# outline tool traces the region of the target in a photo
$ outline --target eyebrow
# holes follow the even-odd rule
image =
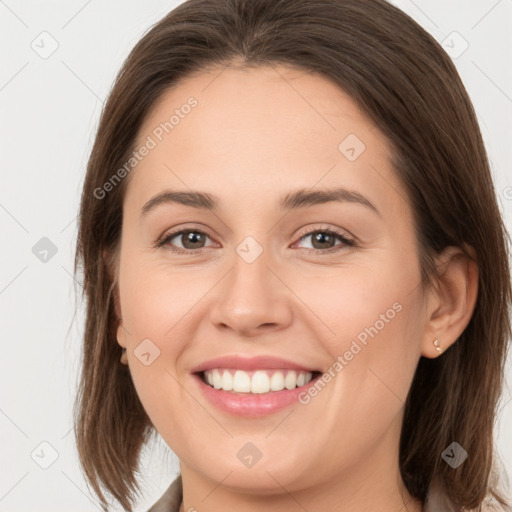
[[[284,195],[280,200],[279,205],[280,211],[288,211],[292,210],[330,202],[344,202],[360,204],[368,208],[381,217],[380,213],[373,203],[364,196],[357,192],[340,187],[335,188],[320,190],[299,189]],[[220,203],[219,198],[211,194],[197,191],[187,191],[165,190],[152,198],[142,207],[141,216],[144,216],[161,204],[175,203],[200,209],[204,209],[212,211],[218,211]]]

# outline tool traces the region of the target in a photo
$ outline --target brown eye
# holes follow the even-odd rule
[[[182,246],[183,244],[184,248],[191,249],[201,248],[205,241],[204,239],[205,237],[204,233],[196,231],[185,231],[178,234],[177,236],[181,236]]]
[[[199,251],[208,246],[205,245],[207,239],[209,238],[207,234],[199,230],[182,230],[170,234],[155,245],[159,248],[164,246],[173,252],[180,254],[192,253]],[[176,239],[178,242],[171,242]]]
[[[318,252],[330,252],[338,250],[348,246],[355,246],[355,241],[349,239],[342,234],[329,230],[315,230],[301,236],[300,241],[302,241],[311,238],[312,249],[309,251]],[[340,240],[341,243],[336,244],[336,240]]]

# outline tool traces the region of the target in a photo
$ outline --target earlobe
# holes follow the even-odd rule
[[[474,311],[478,290],[478,267],[475,261],[470,258],[458,247],[450,246],[443,251],[438,263],[439,274],[436,281],[436,286],[431,288],[428,298],[426,326],[422,342],[422,355],[429,358],[434,358],[442,354],[457,340],[469,323]],[[474,251],[471,247],[469,253],[474,256]]]
[[[122,352],[120,359],[120,362],[125,365],[128,365],[127,352],[125,347],[124,349],[123,347]]]

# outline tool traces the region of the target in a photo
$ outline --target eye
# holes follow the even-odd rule
[[[155,247],[164,247],[177,254],[195,254],[201,252],[205,247],[205,241],[210,238],[204,231],[197,229],[187,229],[170,233],[155,243]],[[313,248],[307,249],[308,253],[320,254],[330,253],[341,250],[346,247],[356,246],[356,242],[335,230],[321,228],[304,233],[300,236],[299,243],[311,237]],[[181,246],[176,247],[172,241],[175,239],[180,240]],[[336,244],[337,239],[340,243]]]
[[[308,250],[308,252],[317,253],[329,253],[341,250],[345,247],[351,247],[356,245],[355,241],[346,237],[345,235],[335,230],[322,228],[307,232],[301,236],[299,242],[311,238],[313,248]],[[342,241],[340,244],[336,244],[336,240]]]
[[[194,229],[188,229],[174,232],[166,236],[161,240],[156,243],[156,247],[169,246],[169,250],[178,254],[193,254],[201,251],[204,247],[205,239],[210,237],[207,234],[200,230]],[[173,246],[170,242],[175,238],[181,241],[181,248]]]

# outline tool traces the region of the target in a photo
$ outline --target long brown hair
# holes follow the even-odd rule
[[[148,31],[131,52],[120,71],[103,110],[83,185],[74,273],[82,271],[86,313],[82,371],[75,407],[75,431],[80,461],[88,482],[107,511],[105,490],[129,511],[139,490],[136,476],[141,448],[156,433],[133,387],[128,367],[119,363],[121,350],[116,341],[117,320],[114,304],[115,272],[105,254],[115,255],[120,243],[123,198],[128,179],[118,180],[105,198],[98,192],[130,158],[141,124],[160,95],[186,76],[213,66],[254,67],[265,64],[284,64],[322,74],[348,93],[387,138],[393,150],[393,168],[407,191],[413,210],[424,289],[436,283],[434,257],[449,245],[474,248],[479,271],[479,294],[472,319],[455,344],[443,355],[434,359],[421,358],[406,402],[400,445],[399,462],[402,478],[411,496],[425,500],[432,480],[439,480],[456,506],[480,510],[485,495],[492,495],[503,505],[508,505],[494,480],[495,461],[493,427],[503,384],[504,366],[511,334],[510,314],[511,294],[508,235],[498,208],[486,153],[473,107],[452,61],[433,38],[406,14],[382,0],[189,0],[181,4]],[[440,455],[455,440],[471,455],[458,469],[452,469]]]

